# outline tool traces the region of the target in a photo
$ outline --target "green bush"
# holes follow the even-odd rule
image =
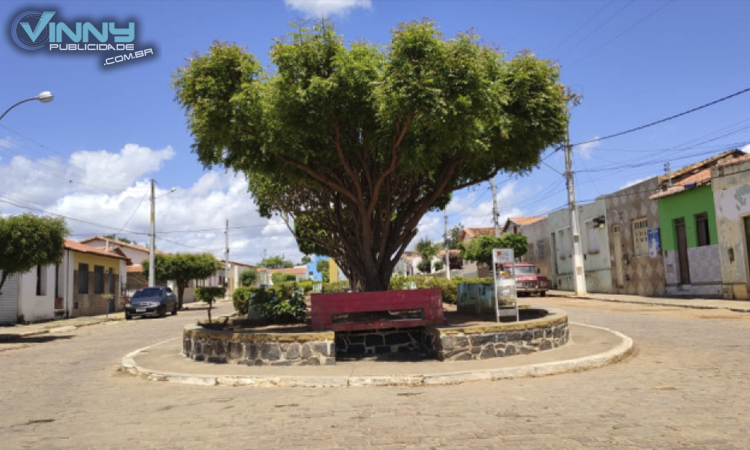
[[[292,274],[285,274],[284,279],[283,281],[287,282],[291,281],[292,282],[296,282],[297,280],[296,276]]]
[[[350,289],[349,281],[340,281],[338,282],[323,283],[322,289],[324,293],[341,293],[346,291]]]
[[[297,286],[299,289],[303,289],[305,293],[312,291],[314,283],[314,281],[312,280],[305,280],[297,282]]]
[[[233,296],[233,303],[236,311],[241,315],[247,315],[249,311],[250,300],[252,295],[254,291],[258,289],[253,287],[239,287],[234,291]]]
[[[415,283],[418,289],[440,289],[442,293],[443,302],[454,304],[457,302],[457,288],[458,284],[492,284],[492,278],[464,277],[453,277],[449,280],[443,277],[410,276],[410,277],[392,277],[388,290],[405,290],[409,288],[410,283]]]
[[[254,308],[266,322],[273,324],[300,323],[305,321],[307,307],[304,301],[304,293],[298,290],[290,290],[287,298],[282,294],[286,289],[271,287],[273,288],[261,288],[252,292],[250,302]]]

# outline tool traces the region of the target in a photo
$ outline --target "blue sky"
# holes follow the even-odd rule
[[[157,225],[164,233],[156,245],[166,251],[209,250],[218,254],[223,247],[223,220],[230,219],[231,233],[232,259],[257,263],[264,250],[270,255],[283,253],[298,261],[301,255],[282,222],[259,218],[242,177],[204,170],[190,150],[191,139],[170,85],[171,74],[195,51],[204,52],[215,38],[243,44],[266,64],[272,39],[288,32],[288,21],[324,13],[333,15],[346,40],[363,39],[386,43],[391,29],[400,22],[428,17],[434,19],[448,37],[470,28],[511,55],[525,49],[562,65],[562,80],[584,99],[573,111],[570,140],[575,143],[627,129],[689,109],[748,87],[747,24],[749,1],[523,1],[265,0],[248,2],[155,1],[34,3],[9,1],[0,3],[0,23],[5,24],[0,43],[3,60],[0,95],[0,111],[21,99],[49,90],[57,97],[51,104],[29,103],[17,107],[0,122],[0,199],[92,222],[68,221],[76,238],[119,231],[148,232],[148,200],[143,200],[150,177],[157,179],[161,195],[176,186],[178,191],[157,201]],[[729,148],[741,148],[750,142],[750,93],[684,117],[628,136],[577,147],[574,161],[578,198],[585,201],[616,190],[630,182],[660,174],[666,159],[676,168]],[[17,48],[8,31],[15,16],[24,10],[56,11],[60,20],[135,20],[139,43],[152,44],[156,55],[104,68],[101,55],[51,54],[48,50],[28,51]],[[505,173],[498,175],[500,216],[544,214],[565,204],[562,155],[558,153],[528,177],[510,181]],[[486,184],[457,194],[448,208],[450,225],[491,226],[491,197]],[[429,214],[420,225],[420,234],[438,240],[442,233],[442,214]],[[8,215],[24,209],[0,201],[0,212]],[[120,233],[145,243],[145,234]]]

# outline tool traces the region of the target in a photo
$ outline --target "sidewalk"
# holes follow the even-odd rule
[[[98,324],[109,321],[120,321],[125,319],[124,312],[117,312],[107,315],[87,316],[36,323],[24,325],[0,326],[0,342],[17,341],[29,337],[47,334],[62,333],[72,331],[78,328]],[[207,305],[201,302],[191,302],[183,305],[183,310],[189,310],[206,309]]]
[[[448,385],[481,380],[489,381],[527,377],[535,377],[593,369],[617,362],[627,357],[633,350],[633,341],[629,337],[609,329],[579,324],[570,323],[570,339],[568,344],[555,349],[523,355],[467,361],[440,362],[436,360],[412,361],[375,361],[368,359],[338,362],[330,366],[252,366],[232,364],[218,364],[194,361],[182,356],[182,339],[176,338],[134,351],[122,359],[121,371],[149,380],[208,386],[289,387],[340,387]]]
[[[577,297],[570,291],[564,291],[550,290],[547,295],[551,296],[582,299],[587,299],[611,302],[641,304],[656,306],[667,306],[698,309],[724,309],[736,312],[750,313],[750,301],[693,298],[689,299],[654,297],[645,297],[641,296],[603,293],[587,293],[585,296]]]

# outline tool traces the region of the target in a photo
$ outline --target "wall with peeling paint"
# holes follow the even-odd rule
[[[712,187],[717,221],[718,233],[719,255],[721,270],[723,297],[727,299],[748,299],[748,262],[747,241],[744,218],[750,215],[750,161],[743,161],[736,164],[714,167],[712,171]]]
[[[586,284],[588,292],[597,293],[612,293],[612,275],[610,257],[609,231],[606,222],[606,215],[605,202],[602,197],[592,203],[578,206],[579,229],[584,257],[584,269],[586,273]],[[551,236],[553,284],[562,290],[573,290],[572,263],[572,241],[570,225],[570,214],[568,208],[552,212],[548,217],[549,231]],[[595,231],[589,232],[593,222],[598,217],[605,222],[600,227],[596,227]]]

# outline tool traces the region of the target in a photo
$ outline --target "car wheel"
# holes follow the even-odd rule
[[[546,291],[540,291],[540,297],[545,297],[546,295]]]
[[[174,316],[175,315],[177,315],[178,307],[176,302],[175,301],[172,312],[170,313]]]
[[[125,318],[126,320],[130,320],[132,319],[132,315],[131,315],[128,313],[125,314]]]
[[[159,317],[165,317],[167,312],[167,308],[166,305],[162,305],[164,306],[160,307],[159,313]]]

